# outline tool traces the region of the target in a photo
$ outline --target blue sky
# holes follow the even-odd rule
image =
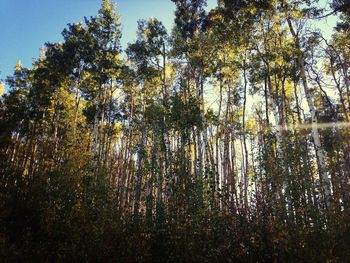
[[[46,42],[56,42],[61,40],[61,33],[68,23],[72,23],[83,21],[84,16],[91,16],[96,15],[102,0],[0,0],[0,78],[4,79],[7,75],[11,74],[17,61],[20,60],[24,66],[31,67],[32,59],[38,57],[39,53],[39,48]],[[161,20],[169,30],[171,28],[174,17],[174,4],[169,0],[117,0],[118,9],[122,17],[123,36],[122,41],[123,46],[134,40],[136,32],[137,20],[153,16]],[[335,22],[334,18],[330,18],[328,22],[324,21],[319,25],[328,35]],[[208,0],[208,8],[215,6],[217,0]],[[321,0],[325,6],[326,0]]]

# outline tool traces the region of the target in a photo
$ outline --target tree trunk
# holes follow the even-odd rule
[[[288,25],[291,33],[295,39],[295,44],[298,52],[297,57],[297,65],[300,71],[300,76],[302,80],[305,96],[306,94],[307,103],[311,114],[312,128],[312,135],[314,143],[317,160],[318,167],[322,190],[325,200],[327,206],[331,192],[330,189],[330,180],[327,173],[324,153],[321,144],[320,137],[318,129],[318,125],[317,114],[312,97],[308,84],[305,71],[305,67],[304,65],[305,61],[303,53],[300,47],[299,38],[294,29],[290,18],[287,18]]]

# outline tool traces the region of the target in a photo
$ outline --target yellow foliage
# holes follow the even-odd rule
[[[123,125],[121,123],[118,123],[114,124],[114,125],[113,129],[116,136],[117,137],[119,137],[122,133]]]
[[[255,135],[257,130],[259,130],[258,128],[258,124],[254,118],[248,118],[246,121],[246,131],[253,135]]]
[[[112,9],[113,7],[112,3],[108,0],[103,0],[102,6],[102,10],[104,11],[108,11]]]
[[[294,86],[293,82],[289,81],[288,80],[285,84],[285,94],[288,100],[290,98],[294,98]]]
[[[16,71],[20,71],[21,70],[23,66],[20,60],[16,63],[15,70]]]
[[[3,83],[4,82],[0,82],[0,96],[2,96],[5,92],[5,87]]]

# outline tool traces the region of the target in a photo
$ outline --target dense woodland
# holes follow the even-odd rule
[[[120,16],[114,3],[104,0],[97,16],[85,18],[85,22],[69,24],[62,32],[62,42],[46,44],[30,69],[18,64],[2,84],[6,89],[0,100],[0,262],[350,262],[350,5],[347,0],[333,0],[325,10],[318,1],[284,0],[221,0],[215,9],[207,10],[205,0],[172,0],[176,6],[174,27],[168,33],[162,22],[153,17],[138,22],[136,41],[122,50]],[[326,29],[333,34],[326,38],[317,27],[318,23],[333,15],[338,17],[337,27]]]

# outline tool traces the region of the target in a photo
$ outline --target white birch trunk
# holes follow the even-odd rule
[[[300,76],[302,80],[305,96],[306,94],[307,103],[311,114],[312,128],[312,135],[314,143],[317,161],[322,190],[327,202],[331,193],[330,188],[330,180],[327,173],[325,161],[325,156],[321,144],[320,137],[318,129],[318,123],[315,105],[312,99],[310,89],[309,89],[305,71],[304,61],[304,57],[302,52],[300,48],[299,39],[292,25],[290,18],[286,19],[291,33],[295,39],[296,43],[296,47],[298,50],[297,62],[300,72]]]

